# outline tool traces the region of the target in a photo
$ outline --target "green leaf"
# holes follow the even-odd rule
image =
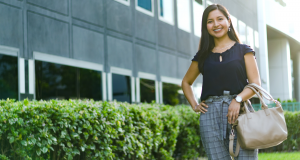
[[[23,146],[27,146],[27,142],[24,140],[22,140],[21,143]]]
[[[67,146],[70,147],[72,147],[72,143],[68,142],[67,141]]]
[[[81,146],[80,148],[83,153],[85,151],[85,147]]]
[[[36,152],[39,157],[41,153],[41,152],[40,148],[39,150],[38,148]]]
[[[80,151],[77,149],[76,148],[73,152],[73,154],[75,154],[76,156],[76,154],[80,155]]]
[[[14,137],[12,135],[9,139],[9,143],[13,143],[14,141]]]
[[[54,137],[51,137],[52,141],[56,141],[55,142],[58,140]]]
[[[45,147],[43,147],[41,151],[44,153],[45,153],[49,150]]]

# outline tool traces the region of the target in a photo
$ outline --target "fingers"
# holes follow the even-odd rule
[[[235,122],[239,115],[239,112],[237,111],[228,111],[227,118],[228,116],[228,122],[229,124],[233,124]]]
[[[196,106],[194,111],[196,112],[200,112],[203,113],[207,112],[207,109],[205,108],[208,108],[208,105],[205,104],[203,100],[201,103]]]

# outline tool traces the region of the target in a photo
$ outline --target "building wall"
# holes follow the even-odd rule
[[[287,39],[271,39],[273,40],[268,40],[269,60],[270,82],[270,93],[275,99],[279,98],[282,100],[292,99],[292,77],[291,68],[292,68],[290,56],[290,48],[289,43]]]
[[[34,93],[28,93],[31,87],[28,82],[33,71],[28,70],[28,64],[34,64],[35,57],[34,53],[36,52],[88,62],[87,65],[99,64],[105,78],[111,72],[111,67],[126,69],[131,71],[131,77],[138,77],[138,72],[148,73],[155,76],[156,82],[161,82],[163,77],[169,77],[168,82],[178,84],[185,74],[191,62],[192,57],[196,54],[200,37],[194,35],[194,17],[200,15],[193,15],[193,1],[190,0],[190,23],[190,31],[186,31],[178,27],[177,3],[181,0],[174,0],[174,13],[173,24],[168,23],[159,19],[158,10],[158,0],[153,0],[153,6],[154,10],[152,15],[146,14],[136,9],[136,0],[130,0],[129,5],[115,0],[54,0],[50,1],[34,0],[0,0],[0,45],[14,48],[19,50],[18,57],[25,59],[24,68],[24,79],[25,91],[21,95],[20,100],[26,96],[33,96]],[[235,18],[253,29],[252,37],[258,31],[257,20],[257,6],[256,1],[250,0],[217,0],[212,2],[223,4]],[[104,89],[105,97],[110,97],[110,79],[104,78]],[[194,83],[199,85],[203,82],[200,75]],[[258,55],[259,53],[257,46],[252,46]],[[203,6],[208,3],[204,1]]]

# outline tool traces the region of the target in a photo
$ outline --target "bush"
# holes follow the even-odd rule
[[[0,159],[36,159],[40,160],[49,159],[53,160],[64,159],[84,160],[85,159],[113,159],[124,160],[147,159],[161,159],[168,160],[176,158],[189,159],[205,155],[200,137],[199,124],[199,114],[195,114],[189,106],[174,106],[155,104],[134,104],[111,102],[105,102],[89,100],[75,100],[27,101],[2,100],[0,103],[0,155]],[[286,151],[299,150],[300,142],[299,130],[300,112],[285,112],[289,133],[288,139],[282,144],[272,150]]]

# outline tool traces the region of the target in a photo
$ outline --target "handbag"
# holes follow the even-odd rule
[[[231,133],[229,137],[230,140],[229,145],[229,151],[231,156],[235,157],[238,155],[240,146],[243,149],[262,149],[267,148],[278,145],[288,138],[287,128],[281,104],[278,101],[274,100],[272,96],[260,86],[254,83],[246,85],[245,88],[249,88],[253,90],[262,103],[261,110],[254,112],[250,112],[248,108],[249,107],[253,109],[249,100],[244,102],[244,108],[245,113],[240,114],[236,121],[232,126]],[[276,103],[276,107],[272,108],[268,108],[268,107],[263,100],[263,98]],[[236,150],[233,154],[233,144],[235,135],[234,134],[234,127],[236,127],[237,135],[237,139]]]

